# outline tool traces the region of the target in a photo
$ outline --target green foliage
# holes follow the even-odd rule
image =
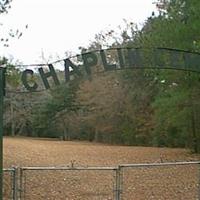
[[[80,81],[77,77],[68,84],[63,84],[45,93],[44,96],[34,94],[32,99],[29,97],[25,97],[26,101],[39,99],[39,103],[31,105],[28,110],[30,114],[24,124],[28,124],[32,136],[53,137],[62,136],[65,140],[70,138],[101,142],[118,143],[128,145],[149,145],[175,147],[189,147],[195,152],[200,152],[200,74],[171,70],[139,70],[128,70],[118,73],[92,77],[91,80],[83,79]],[[142,30],[138,30],[136,26],[132,23],[125,22],[125,29],[120,28],[117,33],[113,30],[102,32],[96,35],[94,40],[87,49],[91,50],[106,47],[114,47],[118,46],[133,47],[145,47],[145,57],[151,59],[151,52],[148,47],[163,47],[188,50],[200,52],[200,0],[174,0],[162,1],[158,1],[159,12],[159,16],[152,15],[146,22]],[[18,84],[20,71],[8,64],[7,77],[10,87],[15,88],[19,87]],[[2,59],[1,64],[7,63],[5,59]],[[18,116],[23,113],[16,109]],[[81,46],[82,52],[87,50]],[[115,56],[111,53],[110,59]],[[17,97],[15,102],[20,101]]]
[[[154,132],[154,143],[159,146],[161,145],[168,146],[176,147],[180,146],[185,147],[189,138],[188,131],[188,112],[189,106],[187,105],[188,99],[188,91],[183,89],[179,86],[180,87],[176,86],[175,87],[171,86],[171,88],[167,90],[165,90],[159,95],[157,97],[153,103],[153,107],[155,111],[154,116],[155,124],[156,124]]]
[[[196,152],[198,151],[199,141],[199,130],[196,125],[199,124],[199,118],[195,117],[194,108],[199,110],[199,91],[200,93],[199,84],[199,74],[182,73],[174,71],[164,71],[154,75],[157,81],[156,86],[157,84],[158,91],[154,97],[154,101],[151,103],[154,111],[154,121],[155,125],[152,138],[153,138],[153,144],[161,146],[173,146],[190,147]],[[194,0],[178,0],[176,1],[172,0],[170,1],[166,1],[160,10],[160,15],[157,17],[151,17],[149,19],[141,32],[140,37],[136,39],[136,42],[148,47],[162,47],[183,49],[193,51],[199,51],[199,38],[198,36],[200,32],[199,26],[200,24],[199,15],[200,1]]]
[[[39,105],[35,108],[34,115],[33,125],[35,130],[35,134],[39,136],[48,137],[46,136],[52,137],[61,136],[62,134],[63,133],[59,133],[59,130],[56,125],[58,123],[58,119],[61,119],[61,122],[64,127],[65,125],[65,120],[62,120],[64,116],[73,111],[74,112],[79,109],[79,106],[75,104],[75,97],[76,99],[75,93],[78,88],[78,82],[71,82],[68,84],[61,84],[61,85],[54,88],[50,91],[50,95],[43,104]]]

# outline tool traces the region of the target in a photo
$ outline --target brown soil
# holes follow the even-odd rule
[[[120,164],[137,163],[143,163],[181,161],[187,161],[200,160],[200,156],[192,154],[187,150],[183,149],[158,148],[148,147],[135,147],[115,146],[84,142],[79,142],[63,141],[44,139],[22,138],[16,138],[4,137],[4,169],[13,166],[23,167],[28,166],[70,166],[73,162],[75,167],[81,166],[85,167],[90,166],[116,166]],[[77,171],[73,170],[67,171],[39,171],[24,171],[24,183],[22,195],[24,199],[37,200],[43,199],[80,200],[103,200],[114,199],[115,189],[115,171]],[[198,193],[199,175],[198,166],[189,166],[180,166],[152,168],[124,169],[122,178],[123,182],[122,193],[123,200],[130,200],[134,199],[138,200],[149,199],[167,199],[171,200],[175,199],[194,200],[198,199]],[[4,179],[5,189],[4,188],[5,199],[9,199],[10,191],[8,184],[8,176],[6,175]]]

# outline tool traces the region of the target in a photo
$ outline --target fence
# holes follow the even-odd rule
[[[138,164],[128,164],[119,166],[119,170],[121,175],[120,180],[121,192],[120,199],[135,199],[146,200],[155,199],[164,200],[169,199],[178,200],[182,199],[195,200],[200,199],[200,162],[171,162],[167,163],[160,163]]]
[[[118,168],[114,167],[24,167],[20,169],[20,186],[21,188],[20,199],[70,199],[68,200],[75,199],[79,200],[88,199],[96,200],[101,199],[117,199],[115,190],[119,187],[114,183],[116,183],[117,173]],[[47,187],[48,184],[51,187]]]
[[[14,200],[16,199],[17,191],[17,179],[16,168],[11,168],[7,169],[3,169],[3,196],[5,200],[10,199],[8,200],[12,199]]]
[[[200,161],[198,162],[184,162],[162,163],[134,164],[126,164],[115,167],[77,167],[73,166],[67,167],[23,167],[16,170],[15,168],[6,170],[4,170],[4,176],[8,171],[10,174],[10,192],[3,193],[6,195],[4,199],[36,200],[45,199],[86,200],[112,200],[157,199],[171,199],[175,200],[182,199],[186,199],[195,200],[200,199]],[[7,184],[5,190],[9,185]]]

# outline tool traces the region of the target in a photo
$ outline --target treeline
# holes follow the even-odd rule
[[[5,134],[10,135],[21,135],[45,137],[59,137],[66,140],[76,139],[119,144],[132,145],[181,147],[191,148],[194,152],[200,152],[200,74],[182,71],[141,69],[102,73],[100,74],[96,73],[90,78],[82,76],[82,77],[74,75],[73,80],[67,83],[40,93],[22,93],[8,92],[21,90],[20,82],[21,70],[12,65],[10,65],[6,59],[2,59],[2,63],[7,64],[7,92],[5,102],[5,128]],[[82,53],[93,50],[109,47],[141,47],[145,48],[162,47],[187,50],[193,52],[200,52],[200,18],[199,14],[200,6],[200,1],[196,0],[171,0],[167,1],[158,1],[157,4],[159,14],[152,13],[152,16],[147,19],[142,29],[140,31],[134,23],[125,21],[125,25],[117,30],[104,31],[95,36],[95,40],[87,47],[80,47]],[[92,70],[98,72],[101,63]],[[110,53],[110,63],[115,55]],[[63,72],[57,71],[58,75],[62,78]]]

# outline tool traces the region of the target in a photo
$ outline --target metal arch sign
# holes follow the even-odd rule
[[[140,48],[110,48],[112,49],[101,50],[84,53],[80,55],[74,56],[78,59],[74,61],[70,58],[62,60],[63,64],[63,69],[65,82],[69,81],[71,75],[76,74],[80,76],[84,74],[91,76],[95,66],[101,66],[98,70],[98,72],[127,69],[169,69],[189,71],[196,72],[200,73],[200,54],[192,52],[180,50],[164,48],[154,48],[150,49]],[[59,85],[60,81],[58,77],[54,68],[53,64],[48,64],[47,70],[42,67],[38,68],[38,72],[34,72],[33,70],[29,69],[23,70],[21,79],[23,85],[29,92],[34,92],[38,90],[39,86],[38,82],[34,79],[35,73],[39,74],[45,89],[50,89],[50,84],[48,79],[51,78],[55,85]]]
[[[84,73],[91,76],[96,65],[102,66],[97,70],[104,71],[108,71],[126,69],[169,69],[189,71],[200,73],[200,53],[196,53],[187,51],[164,48],[155,48],[151,49],[137,48],[111,48],[113,49],[102,50],[85,53],[77,56],[77,61],[75,62],[70,58],[63,60],[64,78],[65,82],[69,82],[71,75],[76,74],[80,76]],[[60,80],[59,80],[55,70],[53,64],[49,64],[47,70],[41,67],[38,70],[38,72],[34,72],[33,70],[29,69],[23,70],[21,79],[23,85],[28,91],[33,92],[38,91],[39,87],[39,81],[33,77],[39,73],[45,89],[49,89],[50,85],[49,78],[53,79],[55,85],[60,85]],[[0,185],[3,185],[3,129],[3,101],[5,85],[5,72],[4,68],[0,67]],[[0,191],[0,199],[3,199],[3,191],[1,186]]]

